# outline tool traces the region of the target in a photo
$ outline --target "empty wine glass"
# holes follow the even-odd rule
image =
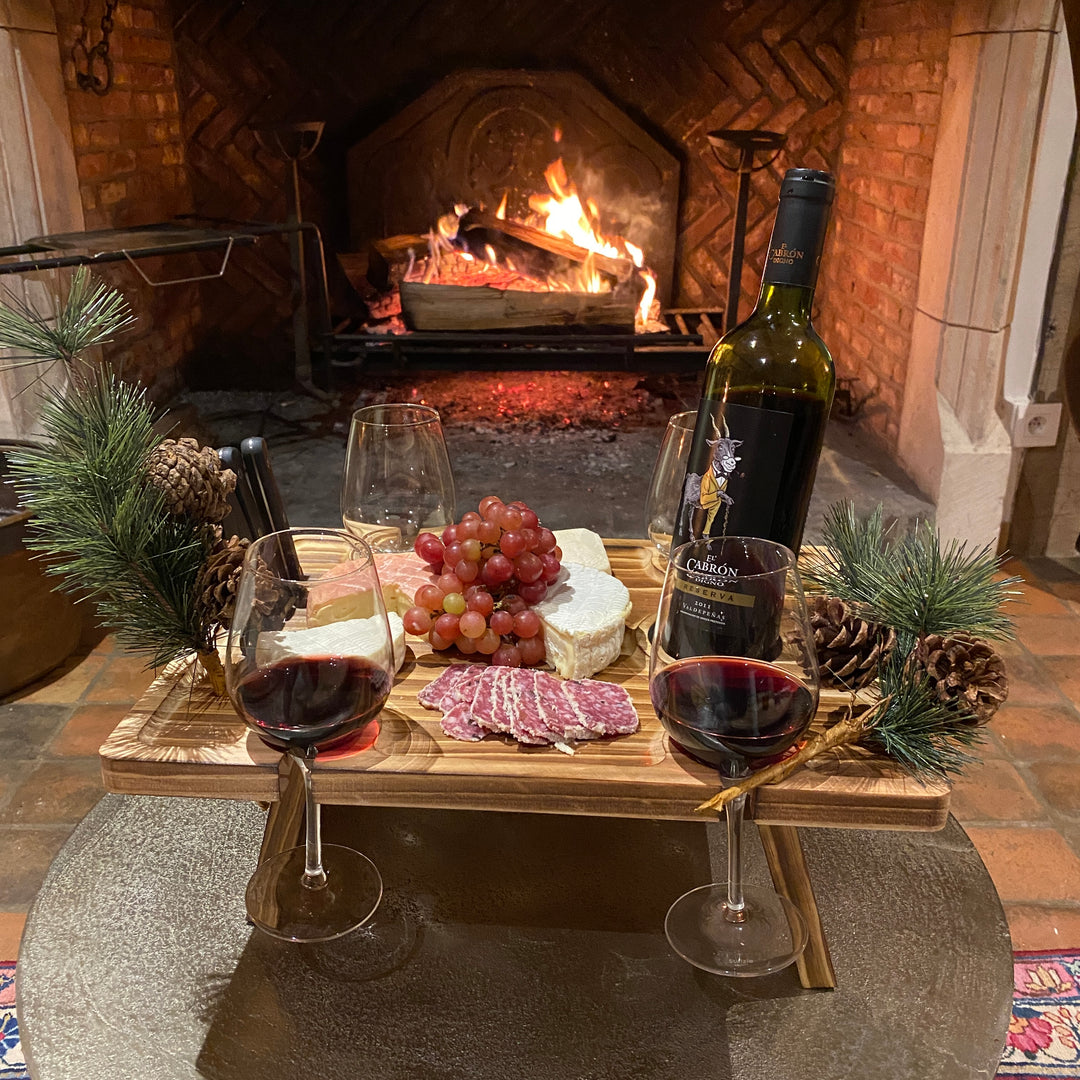
[[[696,409],[675,414],[669,419],[652,473],[646,501],[646,513],[647,533],[663,560],[667,561],[680,503],[685,475],[697,414]]]
[[[805,600],[793,553],[782,545],[756,538],[716,537],[683,544],[672,553],[663,585],[650,658],[650,698],[672,742],[691,756],[720,770],[721,781],[748,775],[751,761],[781,755],[798,740],[815,714],[819,691],[819,674]],[[723,976],[767,975],[792,963],[804,950],[808,933],[799,909],[771,889],[745,886],[742,880],[741,837],[745,794],[727,803],[728,881],[695,888],[676,900],[665,917],[665,932],[674,950],[694,966]]]
[[[338,529],[291,529],[269,534],[251,543],[245,557],[226,649],[226,687],[235,708],[255,734],[271,746],[291,754],[305,786],[306,843],[264,860],[251,879],[246,892],[247,911],[254,924],[273,936],[294,941],[329,941],[362,926],[378,908],[382,893],[381,875],[368,858],[348,847],[321,844],[320,809],[313,796],[311,770],[318,751],[356,738],[362,746],[390,691],[395,671],[392,641],[372,553],[364,542]]]
[[[410,550],[420,530],[438,531],[455,520],[455,486],[438,411],[426,405],[392,403],[367,406],[356,411],[352,416],[341,494],[341,510],[344,527],[379,552],[398,552]]]

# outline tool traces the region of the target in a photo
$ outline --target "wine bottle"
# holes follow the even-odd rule
[[[722,337],[710,354],[671,547],[709,535],[741,535],[768,538],[798,552],[835,385],[834,367],[829,351],[811,325],[811,306],[835,182],[828,172],[799,168],[785,173],[757,305],[748,318]]]

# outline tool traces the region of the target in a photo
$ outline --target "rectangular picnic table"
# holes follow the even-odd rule
[[[360,749],[320,754],[313,772],[314,793],[319,803],[695,820],[694,808],[719,788],[717,773],[672,746],[649,703],[646,629],[654,619],[663,575],[648,540],[605,540],[613,573],[628,586],[632,603],[620,657],[595,677],[623,684],[640,716],[640,729],[632,735],[577,744],[573,756],[551,747],[527,747],[500,736],[466,744],[443,734],[439,714],[422,708],[415,695],[451,661],[415,638],[408,641],[408,654],[371,738]],[[303,805],[302,790],[288,757],[262,743],[208,683],[192,680],[192,661],[178,661],[165,669],[100,748],[104,785],[111,792],[253,800],[272,803],[262,849],[263,857],[299,842]],[[802,767],[785,780],[750,792],[746,815],[757,824],[776,888],[800,907],[810,930],[810,942],[798,966],[803,986],[834,987],[834,975],[797,829],[815,827],[933,831],[946,825],[951,790],[946,782],[920,783],[892,762],[857,748],[835,751]],[[824,693],[815,724],[820,725],[831,710],[846,707],[846,696]]]

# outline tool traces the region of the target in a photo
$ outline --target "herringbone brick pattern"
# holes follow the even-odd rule
[[[680,0],[660,5],[639,0],[521,0],[513,5],[497,0],[406,0],[363,4],[333,0],[303,7],[269,0],[226,5],[214,0],[174,1],[174,25],[184,129],[197,209],[217,216],[282,219],[287,167],[261,148],[252,129],[259,123],[319,119],[327,123],[322,149],[303,166],[305,214],[323,225],[331,251],[346,244],[344,156],[346,149],[451,71],[463,68],[536,67],[578,70],[684,162],[678,237],[677,304],[717,306],[724,301],[737,177],[721,167],[706,139],[707,132],[724,127],[767,128],[787,134],[786,150],[753,180],[743,281],[744,305],[756,292],[780,179],[788,166],[836,167],[854,26],[854,7],[839,0]],[[263,336],[282,327],[290,304],[284,246],[265,243],[236,254],[234,270],[205,295],[206,320],[222,332]]]

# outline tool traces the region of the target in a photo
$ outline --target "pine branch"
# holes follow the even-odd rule
[[[58,361],[71,365],[88,349],[107,342],[135,321],[122,294],[92,277],[86,267],[80,267],[74,273],[66,300],[54,292],[52,299],[52,313],[42,312],[18,295],[5,288],[0,288],[0,346],[16,350],[16,356],[3,364],[12,368]]]
[[[861,617],[915,636],[963,631],[985,638],[1012,637],[1012,622],[1001,610],[1002,603],[1020,595],[1009,587],[1023,580],[1017,577],[994,580],[1002,565],[987,546],[972,554],[964,543],[950,541],[943,551],[938,533],[929,523],[921,522],[899,542],[889,543],[881,526],[882,508],[863,520],[856,519],[852,503],[834,505],[826,519],[824,534],[826,550],[808,559],[807,577],[814,586],[855,606]]]
[[[35,510],[29,546],[49,556],[48,572],[65,576],[60,588],[94,597],[106,622],[116,627],[119,641],[134,651],[149,654],[154,667],[210,644],[211,628],[202,625],[195,600],[196,580],[216,536],[211,525],[172,518],[164,512],[162,495],[144,479],[147,454],[157,444],[152,412],[143,392],[119,380],[114,374],[98,371],[63,394],[54,391],[43,409],[42,420],[51,442],[10,456],[23,498]]]

